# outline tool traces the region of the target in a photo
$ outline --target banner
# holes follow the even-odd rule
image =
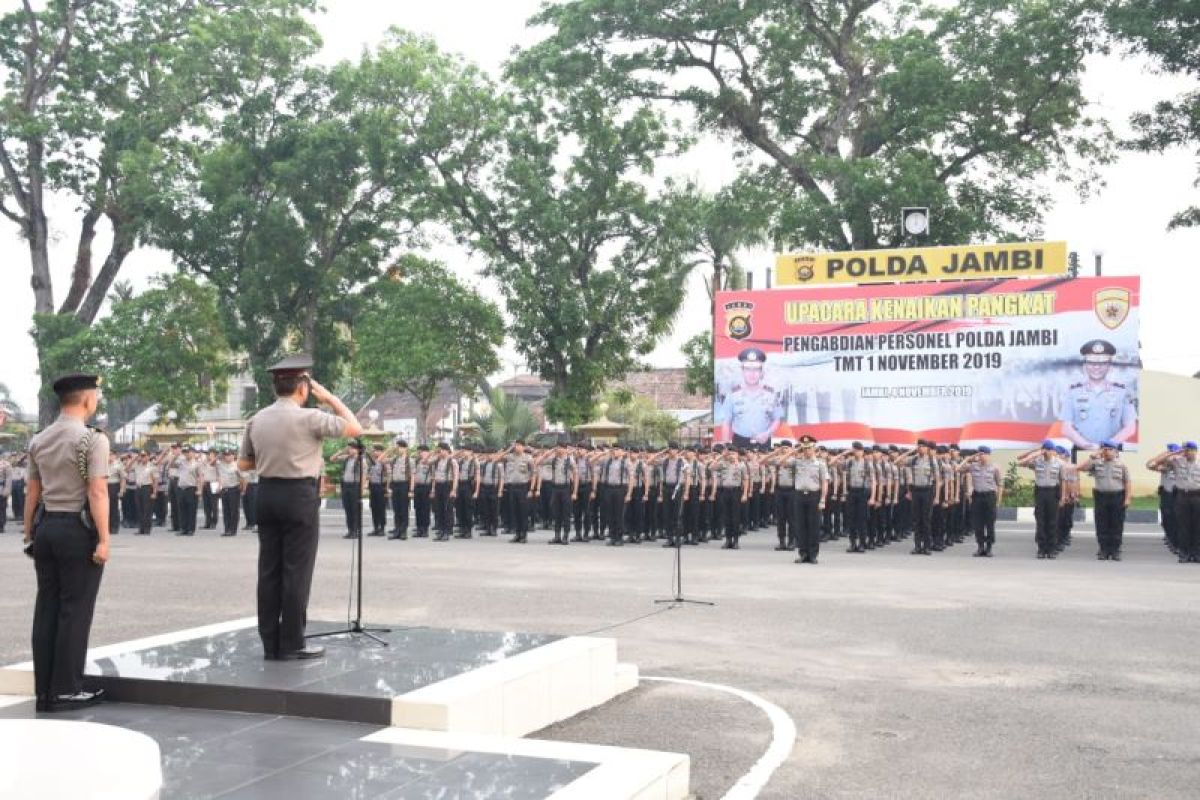
[[[716,298],[714,440],[748,444],[809,434],[834,447],[855,441],[910,446],[920,437],[964,446],[1029,447],[1048,439],[1089,450],[1108,438],[1132,448],[1137,443],[1140,278],[1086,278],[725,292]]]
[[[963,279],[968,280],[1008,277],[1041,277],[1067,274],[1067,250],[1065,242],[1032,242],[1026,243],[934,247],[805,254],[783,254],[776,257],[776,282],[779,286],[894,283]]]

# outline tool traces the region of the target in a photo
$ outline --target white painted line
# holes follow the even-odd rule
[[[757,797],[778,767],[789,757],[794,747],[797,733],[794,721],[783,709],[759,696],[744,690],[725,685],[680,678],[642,676],[642,680],[672,683],[719,691],[736,696],[756,706],[766,714],[772,725],[773,731],[772,741],[764,753],[748,772],[739,779],[724,796],[722,800],[751,800]]]

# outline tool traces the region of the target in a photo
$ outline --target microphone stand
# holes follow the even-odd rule
[[[354,557],[357,571],[356,594],[356,615],[345,628],[305,635],[307,640],[331,636],[345,635],[366,637],[381,646],[389,646],[389,642],[375,634],[392,632],[389,628],[369,627],[363,626],[363,543],[362,522],[363,516],[361,484],[364,473],[364,449],[360,448],[356,461],[359,489],[356,500],[357,506],[357,527],[354,546],[356,551]]]
[[[708,606],[716,606],[715,602],[687,598],[683,596],[682,581],[682,545],[683,533],[679,524],[682,513],[683,503],[676,503],[673,524],[676,534],[674,538],[674,548],[675,552],[672,585],[673,597],[653,600],[655,604],[668,604],[672,606],[683,604],[690,604]],[[677,482],[672,496],[672,500],[678,500],[681,484]]]

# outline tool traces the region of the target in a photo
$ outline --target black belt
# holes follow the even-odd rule
[[[928,486],[923,486],[913,485],[909,487],[913,491],[932,491],[934,487],[932,485]]]
[[[971,494],[975,495],[988,496],[992,496],[996,495],[996,490],[982,490],[980,491],[975,491]]]
[[[1054,486],[1035,486],[1036,491],[1042,491],[1051,490],[1056,491],[1060,488],[1056,485]]]
[[[271,485],[275,484],[282,485],[317,485],[318,478],[294,478],[268,477],[259,475],[259,483]]]
[[[797,489],[796,492],[800,494],[808,495],[812,495],[819,494],[819,490],[801,490]]]
[[[1124,496],[1124,490],[1094,490],[1094,495],[1103,496]]]
[[[1177,489],[1173,491],[1186,496],[1193,496],[1200,495],[1200,490],[1181,490]]]
[[[79,520],[81,511],[46,511],[42,517],[46,519],[70,519]]]

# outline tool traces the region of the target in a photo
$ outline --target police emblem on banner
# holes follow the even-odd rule
[[[750,336],[752,332],[751,313],[755,304],[748,301],[732,301],[724,305],[725,315],[725,324],[728,337],[735,340],[741,340]]]
[[[793,265],[795,270],[795,275],[798,282],[805,283],[812,280],[815,275],[815,269],[816,259],[811,256],[801,256],[794,259]]]
[[[1127,319],[1131,306],[1131,294],[1128,289],[1111,287],[1099,290],[1094,293],[1094,308],[1099,321],[1106,327],[1111,330],[1118,328]]]

